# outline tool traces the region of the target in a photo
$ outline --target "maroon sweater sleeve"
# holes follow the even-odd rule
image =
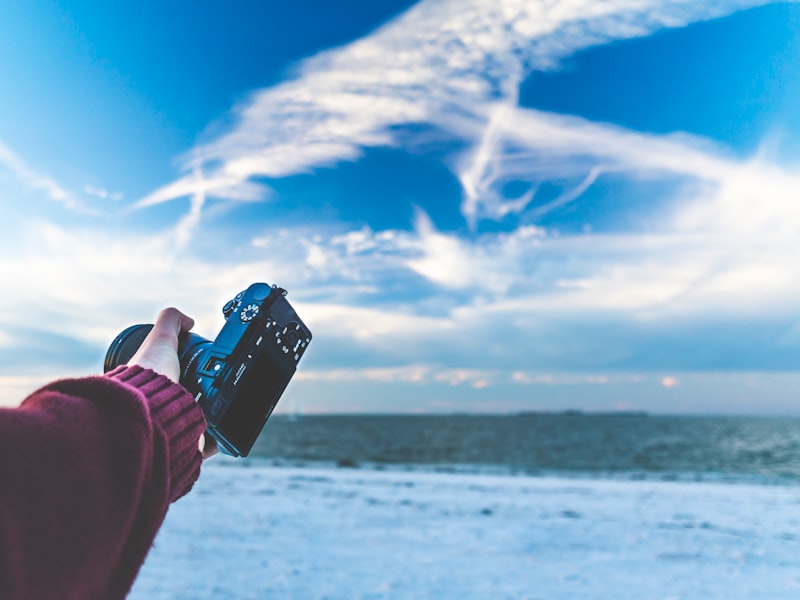
[[[0,409],[0,597],[7,599],[113,599],[126,597],[172,501],[188,492],[199,474],[201,459],[197,444],[206,424],[202,412],[185,389],[153,371],[136,367],[119,367],[105,376],[57,381],[29,396],[18,409]]]

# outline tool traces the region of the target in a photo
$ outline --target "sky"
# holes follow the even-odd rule
[[[281,285],[315,337],[278,409],[287,413],[402,413],[643,410],[655,413],[800,415],[800,73],[800,3],[736,0],[481,0],[232,2],[106,4],[88,1],[14,0],[0,4],[0,262],[5,294],[0,299],[0,404],[11,406],[50,379],[99,374],[108,343],[128,324],[152,321],[160,307],[176,306],[196,319],[195,332],[212,339],[222,326],[224,302],[256,280]]]

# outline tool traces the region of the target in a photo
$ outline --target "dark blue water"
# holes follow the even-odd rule
[[[800,482],[800,418],[678,417],[632,415],[548,414],[526,414],[503,416],[314,416],[294,418],[273,415],[247,460],[269,460],[278,464],[331,464],[351,468],[392,468],[544,475],[554,473],[587,476],[634,478],[752,480],[781,483]]]

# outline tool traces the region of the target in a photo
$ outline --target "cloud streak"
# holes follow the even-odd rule
[[[390,384],[401,383],[409,383],[424,386],[432,384],[445,384],[453,387],[466,386],[478,389],[500,385],[512,384],[527,386],[600,385],[657,382],[665,387],[674,387],[677,383],[677,378],[670,376],[662,377],[622,374],[590,374],[554,373],[477,369],[451,369],[428,365],[417,364],[400,367],[374,368],[358,369],[354,368],[305,370],[297,374],[298,380],[333,383],[354,382],[373,382]]]
[[[0,142],[0,164],[10,171],[26,188],[43,192],[46,196],[68,208],[75,208],[76,204],[73,196],[51,178],[41,174],[32,169],[6,145]]]
[[[187,172],[201,166],[210,176],[206,191],[232,189],[258,178],[278,178],[360,157],[363,147],[392,146],[399,142],[391,127],[424,122],[447,130],[449,136],[468,142],[469,149],[458,161],[457,171],[465,192],[462,210],[469,223],[522,210],[530,198],[505,201],[487,193],[494,178],[494,158],[507,136],[494,134],[498,127],[506,134],[509,113],[515,116],[518,85],[530,70],[554,68],[560,59],[592,45],[645,35],[664,27],[677,27],[764,3],[759,1],[704,2],[640,0],[545,2],[506,0],[497,3],[424,0],[371,35],[337,49],[326,51],[301,63],[294,79],[255,93],[235,110],[236,123],[230,131],[190,151],[182,162]],[[142,207],[195,193],[190,176],[158,189],[136,205]]]

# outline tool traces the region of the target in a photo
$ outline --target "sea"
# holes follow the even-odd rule
[[[783,417],[656,416],[639,413],[593,414],[573,411],[561,413],[528,413],[505,415],[423,415],[273,416],[251,452],[249,461],[296,466],[328,466],[369,469],[405,469],[535,476],[540,475],[702,481],[737,481],[763,484],[800,482],[800,419]]]

